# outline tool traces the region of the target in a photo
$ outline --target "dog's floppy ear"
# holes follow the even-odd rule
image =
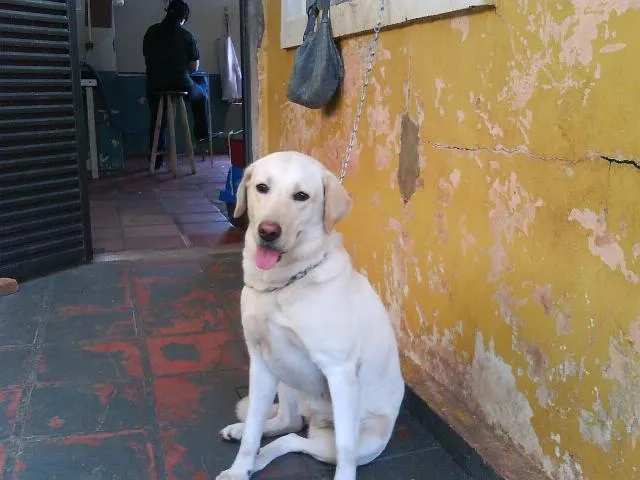
[[[242,179],[238,187],[236,194],[236,204],[234,212],[234,218],[240,218],[245,212],[247,208],[247,182],[250,181],[254,166],[250,164],[244,171]]]
[[[348,193],[332,173],[326,171],[323,176],[324,194],[324,227],[326,232],[330,233],[333,229],[336,223],[342,219],[349,211],[351,207],[351,199]]]

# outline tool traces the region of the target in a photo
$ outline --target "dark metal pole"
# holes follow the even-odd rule
[[[250,22],[248,16],[249,1],[263,1],[261,0],[239,0],[240,8],[241,61],[243,104],[244,153],[245,163],[248,166],[253,160],[253,147],[252,116],[251,74],[251,49]]]
[[[89,192],[88,187],[88,173],[87,169],[88,147],[83,94],[81,86],[81,70],[79,58],[78,35],[78,29],[76,17],[76,0],[66,0],[67,8],[71,62],[72,90],[74,106],[77,148],[78,173],[81,202],[84,243],[84,262],[91,262],[93,258]]]

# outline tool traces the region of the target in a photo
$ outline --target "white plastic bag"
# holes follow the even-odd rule
[[[222,85],[222,97],[223,101],[234,102],[242,99],[242,74],[240,64],[231,37],[229,36],[217,40],[219,67]]]

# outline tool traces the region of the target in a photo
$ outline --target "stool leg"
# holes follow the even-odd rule
[[[175,108],[173,98],[168,95],[167,100],[169,139],[170,161],[170,170],[172,171],[174,179],[177,175],[177,151],[175,131]]]
[[[155,172],[155,166],[156,158],[158,154],[158,144],[159,140],[162,121],[164,110],[164,97],[160,97],[159,103],[155,122],[151,156],[150,161],[149,172],[152,176]]]
[[[194,152],[190,129],[185,102],[183,97],[179,97],[179,107],[180,107],[185,139],[187,152],[189,159],[192,174],[196,174],[196,167],[195,163]]]

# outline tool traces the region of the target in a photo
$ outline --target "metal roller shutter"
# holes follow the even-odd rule
[[[84,130],[76,36],[75,2],[60,0],[0,0],[0,276],[9,276],[23,280],[56,269],[78,264],[91,259],[91,245],[86,176]]]

